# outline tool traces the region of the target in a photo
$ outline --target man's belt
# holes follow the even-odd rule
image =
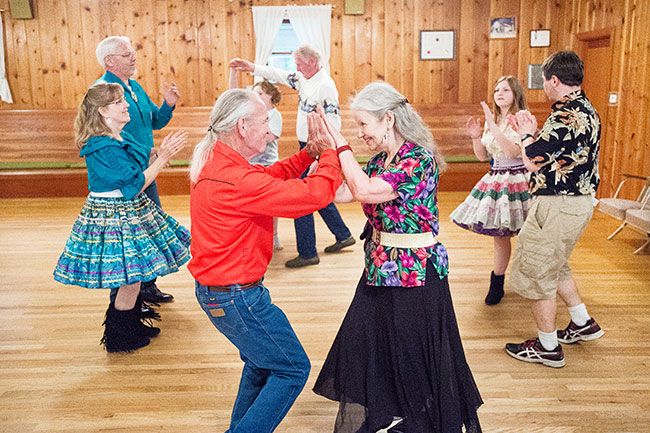
[[[374,242],[387,247],[408,248],[422,248],[435,245],[438,241],[432,232],[410,233],[391,233],[380,231],[373,229],[372,238]]]
[[[255,287],[262,283],[263,279],[260,279],[250,283],[240,284],[236,284],[224,286],[206,286],[208,291],[215,292],[230,292],[233,288],[243,290]]]

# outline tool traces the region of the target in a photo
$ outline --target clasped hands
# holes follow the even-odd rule
[[[347,144],[346,140],[340,132],[332,126],[326,116],[322,106],[317,106],[315,110],[308,114],[307,120],[308,124],[308,137],[306,151],[311,157],[315,158],[321,154],[325,149],[336,149]]]

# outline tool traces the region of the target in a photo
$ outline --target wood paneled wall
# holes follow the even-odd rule
[[[578,33],[614,27],[614,57],[611,90],[619,92],[620,105],[608,108],[609,130],[603,142],[608,149],[606,160],[601,161],[604,178],[603,191],[607,193],[621,171],[650,175],[650,73],[648,69],[650,45],[650,1],[640,0],[366,0],[364,16],[343,15],[343,0],[333,0],[331,70],[345,104],[349,94],[372,80],[384,79],[392,83],[411,100],[419,104],[476,103],[489,97],[493,82],[503,74],[515,74],[525,81],[527,64],[541,62],[551,51],[576,48]],[[0,109],[75,108],[86,89],[101,73],[94,54],[95,44],[109,34],[125,34],[131,37],[138,52],[138,79],[156,101],[160,96],[159,89],[164,81],[176,80],[183,94],[182,104],[188,106],[208,106],[227,85],[227,62],[232,56],[254,58],[254,40],[251,5],[285,5],[287,0],[155,0],[33,0],[35,20],[15,20],[3,12],[8,80],[16,103],[12,105],[0,103]],[[419,61],[419,31],[426,29],[456,29],[456,58],[452,61]],[[490,17],[516,16],[519,36],[514,39],[490,40],[488,34]],[[547,48],[529,48],[529,31],[538,28],[551,28],[551,46]],[[547,99],[541,90],[528,90],[527,95],[530,102],[543,102]],[[292,4],[310,4],[313,0],[298,0]],[[0,0],[0,6],[8,10],[7,0]],[[295,98],[287,98],[286,104],[295,104]]]

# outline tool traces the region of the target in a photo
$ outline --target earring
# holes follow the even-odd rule
[[[112,119],[111,118],[107,118],[106,121],[107,125],[110,125],[112,123]]]

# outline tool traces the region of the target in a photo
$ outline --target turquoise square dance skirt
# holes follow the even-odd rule
[[[79,216],[74,223],[71,234],[59,259],[53,274],[55,280],[64,284],[76,285],[87,288],[117,288],[122,286],[152,279],[175,272],[190,259],[189,247],[191,238],[189,231],[155,205],[144,193],[140,193],[132,199],[99,197],[88,196]]]

